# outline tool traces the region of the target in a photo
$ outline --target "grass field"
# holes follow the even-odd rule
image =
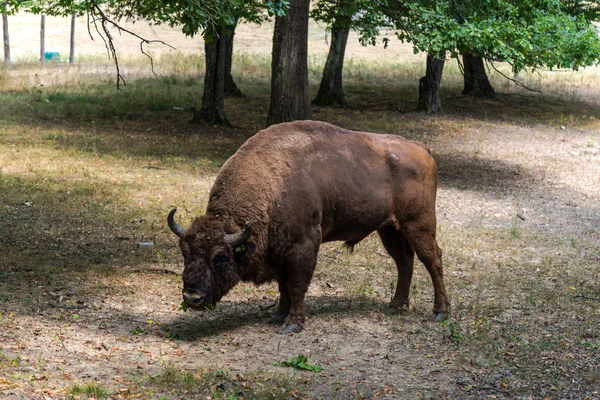
[[[523,81],[543,94],[527,92],[490,73],[499,100],[476,100],[460,97],[461,76],[454,62],[444,72],[442,116],[415,114],[417,83],[424,67],[408,46],[393,42],[388,53],[351,44],[345,70],[348,109],[316,108],[313,117],[351,129],[397,134],[431,145],[439,167],[438,226],[452,308],[451,318],[443,323],[431,323],[432,287],[424,267],[418,264],[411,294],[411,310],[397,316],[389,313],[386,306],[393,292],[395,268],[376,237],[369,237],[349,255],[337,243],[323,246],[307,302],[309,317],[303,333],[281,337],[266,322],[277,297],[276,286],[238,285],[212,313],[180,312],[182,259],[165,217],[177,205],[182,226],[205,209],[209,190],[221,165],[245,140],[264,127],[269,99],[269,29],[243,26],[236,37],[235,79],[247,98],[226,100],[226,109],[233,128],[190,124],[190,108],[201,100],[203,62],[198,45],[170,31],[180,51],[155,53],[158,76],[152,76],[147,62],[132,52],[135,42],[122,50],[128,86],[116,92],[112,65],[92,51],[71,67],[62,63],[39,65],[26,56],[0,71],[0,381],[0,397],[7,398],[343,398],[503,398],[600,399],[600,94],[599,68],[573,72],[522,73]],[[310,60],[311,89],[315,95],[326,54],[325,33],[313,25]],[[309,363],[323,367],[320,373],[273,364],[306,354]]]

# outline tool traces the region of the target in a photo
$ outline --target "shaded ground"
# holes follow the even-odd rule
[[[501,101],[476,103],[452,96],[445,99],[447,115],[434,118],[399,110],[398,102],[380,106],[361,86],[347,97],[360,106],[346,110],[319,109],[318,118],[349,128],[400,134],[426,142],[433,150],[441,173],[438,201],[439,234],[453,309],[449,322],[431,323],[432,291],[425,269],[418,265],[411,296],[411,310],[401,315],[389,315],[386,305],[393,292],[395,268],[375,237],[367,238],[351,256],[334,243],[323,247],[307,303],[309,318],[302,334],[279,336],[265,323],[277,298],[275,286],[238,285],[212,313],[179,312],[181,258],[164,221],[170,206],[178,205],[184,222],[203,211],[217,169],[246,138],[263,126],[264,94],[227,102],[235,129],[188,125],[166,100],[164,109],[140,115],[126,110],[116,120],[98,112],[93,122],[65,106],[54,114],[33,102],[30,108],[5,104],[0,149],[0,395],[5,398],[61,398],[81,395],[72,388],[93,382],[115,398],[253,397],[300,398],[597,398],[600,385],[600,127],[600,113],[594,101],[566,105],[554,100],[503,95]],[[302,353],[324,369],[318,374],[273,365]],[[398,98],[408,108],[410,101],[390,88],[380,93],[382,98]],[[151,248],[138,248],[138,242],[154,242]],[[67,110],[74,118],[59,118]],[[127,102],[111,105],[118,110]]]

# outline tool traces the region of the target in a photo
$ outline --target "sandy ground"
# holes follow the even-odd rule
[[[273,285],[256,288],[240,285],[212,313],[178,312],[180,277],[170,274],[124,270],[113,276],[91,275],[97,282],[62,281],[59,274],[50,294],[41,282],[29,284],[34,308],[8,300],[2,307],[1,334],[2,350],[9,359],[19,356],[21,365],[9,380],[0,380],[4,398],[60,398],[69,384],[94,380],[117,393],[126,393],[132,382],[142,376],[157,374],[168,364],[188,371],[200,367],[226,370],[242,374],[258,370],[286,374],[285,369],[272,364],[302,353],[325,370],[319,374],[299,372],[294,376],[310,388],[308,395],[315,398],[512,398],[517,392],[506,389],[520,383],[511,370],[464,363],[465,354],[447,339],[447,327],[429,321],[430,287],[417,299],[412,311],[398,318],[385,313],[386,289],[372,298],[347,296],[343,287],[326,276],[315,276],[307,302],[309,317],[305,330],[298,335],[280,336],[266,323],[277,290]],[[455,265],[447,265],[447,277],[452,298],[484,293],[479,301],[484,308],[495,302],[493,285],[486,285],[486,277],[500,260],[513,259],[530,275],[560,252],[573,252],[574,262],[598,268],[600,212],[600,150],[597,126],[590,130],[513,124],[478,123],[474,129],[463,129],[459,142],[454,136],[438,137],[430,142],[440,165],[441,184],[438,211],[441,240]],[[484,236],[491,230],[510,230],[519,215],[522,230],[542,238],[570,238],[588,246],[586,254],[558,247],[549,239],[547,249],[543,240],[533,239],[530,247],[520,242],[521,250],[499,249],[494,254],[471,249],[464,264],[451,254],[470,239],[451,236],[461,231]],[[364,269],[364,255],[359,245],[356,256],[347,256],[335,245],[326,245],[321,252],[321,268],[332,260]],[[592,385],[582,387],[580,383],[556,393],[556,398],[597,398]],[[493,319],[498,323],[508,323],[529,309],[515,305],[506,307]],[[521,392],[535,399],[542,391],[533,380]],[[588,310],[592,326],[600,321],[598,311]],[[428,286],[422,267],[417,267],[420,283]],[[598,356],[587,361],[590,369],[600,366]],[[48,306],[60,297],[66,309]],[[369,238],[364,251],[371,251],[377,240]],[[386,260],[381,248],[374,253],[377,260]],[[393,265],[387,260],[391,277],[393,281]],[[15,384],[15,374],[25,380]],[[463,281],[472,283],[474,287],[463,287]],[[177,272],[177,263],[168,266]]]
[[[546,308],[542,300],[527,300],[526,288],[536,282],[559,298],[574,302],[570,287],[586,288],[596,297],[600,259],[600,127],[597,121],[580,126],[487,119],[480,121],[448,114],[430,135],[417,137],[432,147],[441,172],[438,200],[439,238],[446,255],[447,280],[451,299],[472,321],[479,313],[489,316],[491,329],[513,327],[532,343],[543,337],[579,340],[558,344],[535,355],[540,374],[525,380],[519,371],[527,365],[530,354],[517,344],[503,353],[504,363],[489,362],[482,347],[462,348],[449,338],[449,327],[430,322],[431,288],[422,266],[417,266],[418,293],[409,312],[401,316],[389,316],[385,310],[389,289],[373,286],[371,295],[351,296],[331,271],[315,276],[307,301],[309,316],[305,330],[298,335],[278,335],[266,322],[276,298],[276,286],[239,286],[211,313],[180,312],[180,259],[170,257],[165,264],[148,266],[171,269],[174,273],[143,271],[131,266],[113,274],[91,271],[84,280],[57,271],[50,286],[47,280],[13,281],[10,275],[0,275],[4,289],[17,288],[20,296],[5,296],[1,306],[0,333],[2,356],[0,371],[0,395],[4,398],[63,398],[71,385],[92,380],[111,390],[113,397],[128,397],[131,387],[175,364],[181,370],[222,369],[241,374],[262,371],[286,375],[289,369],[272,365],[301,353],[324,368],[322,373],[298,372],[292,376],[311,398],[529,398],[598,398],[600,355],[583,351],[582,343],[597,343],[600,314],[594,301]],[[326,271],[329,264],[365,272],[375,262],[388,267],[386,274],[393,283],[393,265],[374,238],[369,238],[352,257],[342,252],[337,244],[322,247],[319,269]],[[37,17],[21,16],[10,19],[14,58],[37,53],[35,38]],[[48,18],[47,50],[68,54],[68,20]],[[156,27],[145,31],[175,44],[179,51],[200,52],[200,39],[187,39],[174,30]],[[237,51],[268,52],[270,35],[262,32],[241,34],[246,27],[240,27]],[[104,52],[103,43],[90,40],[82,20],[77,21],[78,54]],[[561,360],[567,375],[553,381],[554,361]],[[327,49],[323,32],[313,34],[311,45]],[[435,126],[435,119],[408,114],[399,116]],[[138,47],[136,42],[123,37],[123,53]],[[392,47],[392,51],[413,56],[409,46]],[[135,396],[160,398],[160,394],[134,390]],[[354,46],[349,54],[367,55],[370,50]],[[524,237],[506,242],[511,234]],[[163,246],[177,246],[171,238]],[[506,288],[518,280],[517,290]],[[45,243],[32,244],[44,251]]]

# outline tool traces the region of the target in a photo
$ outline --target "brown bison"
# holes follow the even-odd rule
[[[398,136],[349,131],[327,123],[312,121],[299,121],[275,125],[261,131],[247,141],[222,167],[211,190],[206,215],[198,217],[187,231],[174,221],[175,208],[168,216],[168,226],[179,238],[185,266],[183,273],[183,299],[191,309],[211,308],[240,280],[261,284],[275,279],[278,283],[280,294],[278,310],[269,322],[280,324],[279,333],[300,332],[305,321],[304,299],[317,262],[317,254],[322,243],[332,241],[344,241],[351,248],[375,230],[397,266],[398,284],[390,305],[394,310],[408,305],[415,252],[427,268],[434,286],[434,317],[439,321],[447,316],[449,305],[444,284],[441,251],[436,242],[436,224],[435,203],[437,184],[436,164],[425,145]]]

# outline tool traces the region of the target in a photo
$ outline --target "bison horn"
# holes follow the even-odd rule
[[[231,234],[225,234],[224,239],[230,246],[235,247],[248,241],[250,237],[252,229],[251,224],[247,222],[243,232]]]
[[[175,208],[169,213],[168,218],[168,225],[172,232],[176,234],[179,238],[183,239],[186,233],[186,230],[177,224],[174,220],[174,214],[176,213],[177,209]]]

